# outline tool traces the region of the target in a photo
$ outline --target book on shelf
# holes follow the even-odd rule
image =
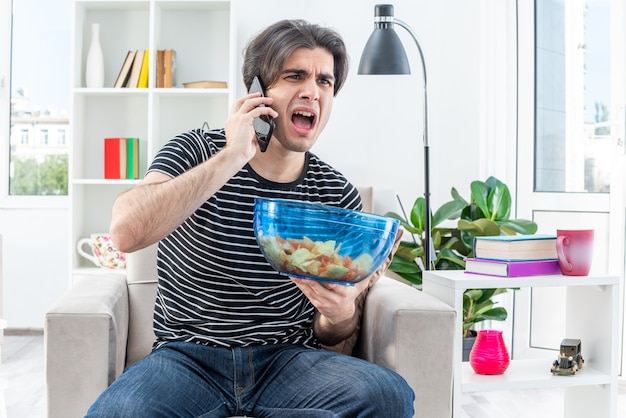
[[[156,50],[156,88],[171,88],[176,86],[176,51],[172,49]]]
[[[113,137],[104,139],[104,179],[139,179],[139,138],[124,138]]]
[[[556,248],[556,235],[540,234],[533,235],[529,234],[527,235],[475,236],[473,245],[474,253],[474,257],[501,260],[509,260],[513,261],[520,260],[557,259]]]
[[[139,50],[135,52],[135,57],[132,66],[131,71],[126,87],[131,88],[137,88],[141,71],[144,56],[143,51]]]
[[[128,52],[124,60],[113,87],[117,88],[126,87],[131,71],[132,65],[137,51],[128,51]]]
[[[164,87],[167,88],[175,87],[176,83],[176,51],[172,49],[166,49],[164,53],[164,67],[165,71],[164,80]]]
[[[127,147],[126,138],[114,138],[104,138],[104,179],[125,179],[127,175]]]
[[[137,86],[139,88],[148,88],[149,62],[149,50],[145,49],[143,52],[143,59]]]
[[[139,179],[139,138],[127,138],[127,179]]]
[[[557,259],[535,260],[527,260],[511,261],[476,258],[465,258],[466,265],[465,270],[466,273],[478,274],[503,277],[519,277],[541,275],[552,275],[561,273],[560,267]]]
[[[227,82],[223,81],[218,81],[200,80],[202,81],[187,82],[182,84],[184,88],[227,88]]]
[[[156,88],[163,88],[165,80],[165,60],[164,56],[165,52],[164,50],[157,50],[156,61]]]

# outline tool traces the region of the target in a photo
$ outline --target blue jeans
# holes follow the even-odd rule
[[[90,408],[87,417],[228,417],[232,415],[250,415],[256,418],[269,417],[389,417],[400,418],[413,416],[413,392],[404,379],[393,371],[363,360],[321,349],[312,349],[290,345],[276,345],[235,348],[210,347],[191,343],[174,342],[166,344],[131,366],[103,393]]]

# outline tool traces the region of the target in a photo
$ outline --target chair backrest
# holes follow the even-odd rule
[[[127,268],[127,279],[129,299],[129,329],[126,358],[126,367],[147,355],[150,351],[155,338],[152,324],[157,288],[157,243],[141,250],[128,254],[126,262]],[[373,206],[373,189],[369,187],[358,188],[363,202],[363,210],[371,213]]]

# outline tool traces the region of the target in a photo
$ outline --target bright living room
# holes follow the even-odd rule
[[[495,175],[511,185],[518,195],[522,196],[525,179],[515,167],[524,165],[511,150],[519,149],[520,159],[526,150],[515,143],[526,138],[517,136],[511,103],[516,103],[509,85],[514,76],[505,75],[513,56],[511,23],[519,20],[516,2],[486,1],[470,4],[456,0],[442,3],[395,1],[396,16],[408,22],[418,31],[425,50],[430,82],[432,157],[432,189],[434,202],[445,202],[451,186],[463,191],[472,179]],[[318,1],[314,10],[303,11],[296,5],[279,1],[254,5],[241,1],[233,1],[231,5],[236,21],[236,57],[247,38],[263,26],[282,17],[299,17],[321,22],[341,30],[349,44],[353,67],[348,83],[336,100],[334,116],[315,151],[343,170],[355,183],[373,185],[376,191],[375,211],[382,213],[391,210],[397,211],[395,194],[400,195],[407,208],[422,190],[421,139],[421,83],[416,64],[418,59],[409,41],[405,45],[415,73],[412,77],[384,78],[361,77],[356,74],[356,63],[371,28],[374,2],[365,2],[359,7]],[[4,316],[12,330],[41,329],[44,312],[66,289],[70,283],[71,257],[74,247],[68,219],[69,203],[61,197],[57,207],[31,200],[24,202],[8,197],[0,209],[0,231],[4,236]],[[238,64],[230,70],[229,77],[237,87],[234,97],[243,93],[238,77]],[[67,10],[55,23],[69,31],[71,24]],[[518,203],[518,212],[533,216],[542,216],[523,206],[536,199]],[[69,44],[58,45],[59,55],[70,57]],[[380,105],[382,100],[395,100],[395,106]],[[619,213],[610,215],[612,222],[621,222]],[[463,171],[452,169],[447,167],[462,167]],[[6,54],[0,60],[5,66]]]

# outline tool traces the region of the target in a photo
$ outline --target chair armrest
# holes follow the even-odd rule
[[[127,288],[125,274],[121,273],[112,273],[80,277],[78,282],[48,310],[45,317],[44,340],[46,364],[46,382],[48,417],[82,417],[96,398],[123,371],[128,330],[129,317]]]
[[[412,287],[388,277],[382,277],[372,288],[366,299],[361,333],[357,352],[360,357],[388,368],[394,370],[404,377],[415,393],[415,417],[452,417],[453,354],[456,311],[445,303]]]

